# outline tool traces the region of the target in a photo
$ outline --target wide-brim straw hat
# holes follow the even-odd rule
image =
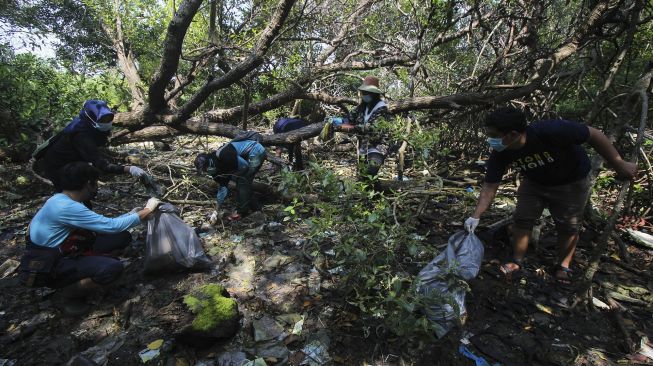
[[[366,76],[363,81],[362,85],[358,87],[358,90],[363,91],[379,94],[383,94],[383,92],[379,87],[379,79],[373,76]]]

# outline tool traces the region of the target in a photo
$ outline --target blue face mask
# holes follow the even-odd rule
[[[508,146],[503,144],[502,142],[503,138],[492,138],[490,137],[486,139],[491,148],[498,152],[505,150]]]
[[[363,94],[362,99],[363,102],[368,104],[372,102],[374,98],[372,97],[374,96],[368,95],[364,95]]]

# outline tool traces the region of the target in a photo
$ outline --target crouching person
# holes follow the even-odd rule
[[[101,286],[109,284],[119,278],[123,271],[121,261],[109,255],[125,248],[131,241],[131,235],[127,230],[141,223],[144,218],[156,209],[160,201],[154,197],[148,200],[145,208],[133,213],[127,213],[115,218],[109,218],[93,212],[83,204],[97,196],[99,170],[85,162],[75,162],[65,165],[61,170],[60,181],[62,192],[54,194],[35,215],[27,230],[26,251],[21,260],[20,278],[29,287],[43,286],[60,289],[63,313],[71,316],[83,314],[88,309],[84,299],[91,291]]]
[[[219,185],[216,199],[219,206],[224,202],[228,194],[228,182],[233,179],[237,186],[237,210],[228,217],[229,221],[235,221],[251,212],[260,210],[258,202],[252,191],[254,177],[267,157],[265,148],[256,140],[246,140],[232,141],[222,146],[214,152],[200,154],[195,158],[194,164],[198,174],[209,174]]]

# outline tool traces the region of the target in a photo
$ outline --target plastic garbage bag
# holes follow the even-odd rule
[[[467,287],[464,281],[474,278],[479,272],[484,253],[484,248],[482,242],[475,234],[461,231],[449,237],[447,248],[419,272],[418,277],[420,282],[418,290],[421,294],[432,295],[440,300],[426,310],[427,317],[436,325],[436,334],[439,339],[465,317],[466,311],[464,302]]]
[[[150,273],[164,270],[185,269],[199,269],[208,268],[211,262],[204,252],[200,239],[193,228],[188,225],[179,217],[177,208],[170,203],[162,203],[154,213],[152,218],[148,221],[148,230],[146,240],[146,247],[145,270]]]

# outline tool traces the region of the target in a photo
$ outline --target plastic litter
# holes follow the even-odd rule
[[[169,203],[162,203],[154,214],[153,218],[148,221],[148,230],[146,240],[145,270],[149,272],[186,268],[208,268],[211,262],[204,252],[200,239],[193,228],[188,225],[179,217],[177,208]]]
[[[653,235],[648,234],[643,232],[630,229],[627,229],[628,234],[638,243],[647,247],[653,249]]]
[[[152,360],[156,358],[160,355],[160,350],[164,342],[164,339],[158,339],[148,344],[146,348],[139,352],[139,356],[144,364],[145,363]]]
[[[155,178],[148,174],[144,174],[140,176],[140,181],[144,186],[148,195],[153,196],[158,198],[162,197],[165,193],[165,188],[157,183]]]
[[[304,316],[302,316],[300,320],[295,323],[292,332],[291,330],[291,334],[298,335],[298,336],[301,335],[304,322]]]
[[[305,354],[306,358],[304,362],[311,366],[316,366],[323,365],[330,361],[330,357],[327,351],[327,346],[322,342],[318,340],[314,340],[303,347],[302,352]]]
[[[489,364],[484,358],[480,356],[478,356],[471,352],[466,346],[461,344],[459,347],[459,353],[460,353],[466,357],[474,361],[476,366],[501,366],[501,364],[499,363]]]
[[[419,293],[426,295],[434,295],[442,297],[442,300],[426,309],[427,315],[436,327],[436,336],[440,338],[456,325],[462,321],[466,314],[465,304],[466,286],[455,280],[469,280],[475,277],[479,272],[484,253],[484,248],[480,239],[472,233],[461,231],[449,237],[447,248],[419,272],[418,276],[420,283],[418,287]]]
[[[19,266],[20,262],[16,260],[10,258],[0,265],[0,278],[4,278],[14,273]]]
[[[121,348],[125,341],[126,336],[122,333],[117,336],[111,336],[104,339],[96,345],[87,349],[79,355],[93,362],[98,365],[106,365],[109,361],[109,356]]]
[[[249,361],[243,364],[242,366],[267,366],[267,364],[263,358],[258,358],[252,361]]]

